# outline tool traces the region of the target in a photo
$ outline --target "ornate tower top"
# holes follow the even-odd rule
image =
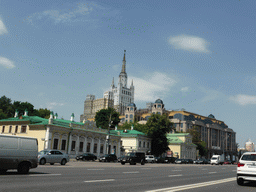
[[[125,71],[126,65],[126,61],[125,56],[126,50],[124,50],[124,54],[123,61],[122,69],[121,73],[126,73],[126,69]]]

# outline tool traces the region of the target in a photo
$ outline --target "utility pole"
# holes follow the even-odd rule
[[[108,130],[107,141],[107,154],[110,154],[109,144],[110,138],[110,127],[113,122],[114,121],[111,121],[112,112],[110,113],[109,124]]]

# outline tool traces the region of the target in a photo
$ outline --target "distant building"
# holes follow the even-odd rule
[[[93,95],[87,95],[86,100],[84,103],[84,114],[80,116],[80,121],[83,121],[83,119],[93,119],[95,116],[97,111],[110,107],[116,109],[116,111],[120,113],[120,115],[124,115],[126,108],[129,104],[134,102],[134,93],[135,89],[133,83],[133,79],[129,88],[127,87],[127,83],[128,77],[126,71],[126,58],[125,51],[124,50],[124,54],[122,63],[122,69],[119,75],[118,83],[115,87],[114,79],[113,77],[112,83],[110,87],[110,91],[105,92],[103,96],[105,98],[95,100],[95,96]]]
[[[245,144],[245,150],[249,152],[255,152],[255,146],[253,142],[249,139]]]

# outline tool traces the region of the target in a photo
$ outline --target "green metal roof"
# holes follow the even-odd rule
[[[146,135],[146,134],[136,130],[126,130],[126,132],[123,131],[125,130],[110,130],[110,133],[118,135],[119,132],[120,134],[120,136],[125,137],[129,137],[134,136],[132,137],[139,135],[147,136]]]

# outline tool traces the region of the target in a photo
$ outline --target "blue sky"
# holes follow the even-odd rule
[[[87,94],[94,94],[98,98],[103,98],[103,92],[109,90],[113,76],[116,84],[121,68],[124,49],[126,52],[128,86],[133,78],[135,89],[135,103],[138,108],[144,108],[147,102],[153,102],[160,97],[163,101],[166,109],[181,109],[206,116],[213,114],[218,120],[222,120],[237,133],[237,141],[242,147],[249,138],[255,143],[256,86],[255,49],[256,40],[255,35],[256,28],[255,21],[256,1],[252,0],[201,1],[179,0],[174,1],[131,0],[127,1],[119,0],[79,1],[57,0],[12,1],[2,0],[0,4],[0,79],[1,83],[0,96],[6,96],[14,101],[27,101],[33,104],[35,108],[46,108],[50,109],[65,119],[70,119],[70,114],[75,113],[75,121],[79,121],[80,116],[83,112],[84,101]]]

